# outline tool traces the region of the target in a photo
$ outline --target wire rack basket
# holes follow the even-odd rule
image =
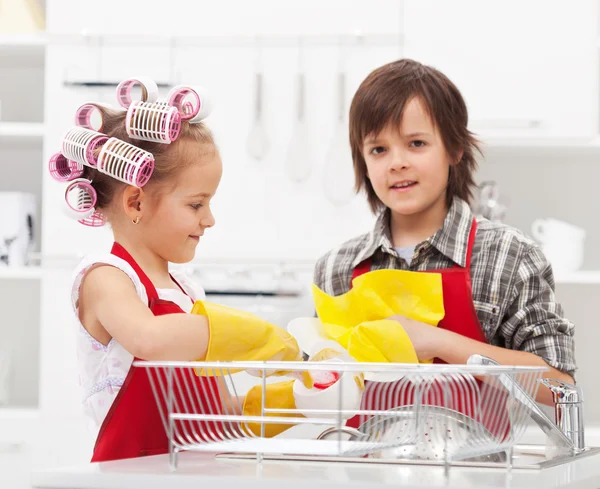
[[[413,462],[448,466],[457,461],[476,461],[511,464],[512,448],[525,432],[529,413],[522,396],[535,398],[544,367],[479,366],[475,365],[301,362],[161,362],[135,361],[134,367],[146,369],[161,418],[169,440],[170,464],[175,470],[179,451],[209,452],[222,456],[263,459],[284,459],[400,463]],[[324,389],[306,388],[301,380],[307,371],[313,379],[334,373],[336,381]]]

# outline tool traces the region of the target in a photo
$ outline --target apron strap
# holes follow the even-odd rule
[[[112,245],[111,253],[127,262],[134,270],[138,276],[142,284],[145,288],[149,303],[154,300],[154,301],[158,300],[158,294],[154,286],[151,281],[134,259],[126,249],[123,246],[116,242]]]
[[[359,276],[369,272],[371,267],[372,260],[371,256],[358,264],[354,269],[352,273],[351,279],[350,288],[352,288],[352,281]]]
[[[475,218],[473,218],[472,224],[469,236],[468,244],[467,248],[465,264],[465,268],[470,271],[470,267],[473,248],[476,234],[477,226],[477,222]]]

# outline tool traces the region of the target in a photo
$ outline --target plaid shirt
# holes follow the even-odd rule
[[[576,369],[574,353],[574,325],[564,317],[562,307],[555,299],[553,273],[549,263],[535,242],[514,228],[478,218],[471,263],[472,296],[479,320],[490,344],[510,349],[526,351],[540,356],[551,366],[573,375]],[[370,257],[372,261],[371,269],[431,270],[449,268],[456,264],[464,267],[473,215],[467,203],[459,199],[455,199],[441,228],[433,236],[416,246],[410,266],[398,255],[391,242],[389,224],[389,209],[379,216],[372,231],[349,240],[321,257],[315,267],[313,283],[330,295],[339,295],[349,291],[353,270],[360,262]]]

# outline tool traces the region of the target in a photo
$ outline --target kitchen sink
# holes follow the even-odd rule
[[[577,454],[561,454],[555,453],[544,445],[523,445],[514,445],[512,456],[512,470],[518,470],[523,469],[538,470],[569,463],[582,458],[600,454],[600,447],[589,447]],[[423,465],[444,466],[443,461],[375,458],[335,456],[320,456],[285,454],[269,454],[265,453],[262,457],[263,460],[348,463],[364,463],[410,465]],[[464,459],[452,461],[449,465],[459,467],[497,468],[506,470],[508,466],[507,462],[493,462]],[[257,459],[257,454],[243,453],[219,453],[215,457],[230,459]]]

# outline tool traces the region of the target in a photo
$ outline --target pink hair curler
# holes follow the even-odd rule
[[[104,215],[98,211],[94,211],[91,215],[85,218],[77,220],[82,224],[91,227],[100,227],[106,225],[106,219]]]
[[[75,161],[67,159],[62,153],[56,153],[49,159],[49,170],[52,177],[57,181],[62,182],[71,181],[79,177],[83,174],[84,168],[81,164]]]
[[[80,164],[92,167],[97,167],[97,161],[95,155],[96,149],[107,141],[108,137],[95,131],[81,127],[74,127],[67,133],[63,139],[62,148],[62,154],[68,159],[73,160]]]
[[[142,89],[142,96],[141,101],[151,103],[157,101],[159,93],[158,87],[154,81],[147,77],[139,77],[137,78],[127,79],[118,84],[116,91],[117,93],[117,99],[120,105],[126,109],[128,109],[132,103],[131,92],[136,85],[140,85]]]
[[[102,214],[96,211],[95,207],[97,200],[97,194],[90,181],[83,178],[78,178],[70,183],[65,192],[66,214],[75,219],[82,224],[93,227],[98,227],[105,224],[106,220]]]
[[[178,137],[181,129],[181,116],[176,108],[162,100],[153,102],[133,102],[128,109],[126,117],[126,126],[127,134],[133,139],[137,139],[146,141],[170,144]]]
[[[204,87],[198,86],[178,85],[170,90],[167,98],[170,105],[176,107],[180,114],[183,120],[187,120],[191,123],[199,122],[209,116],[213,109],[213,104],[208,92]]]
[[[103,126],[103,121],[102,116],[100,110],[96,104],[85,104],[80,106],[75,115],[75,124],[81,127],[98,132],[102,132]],[[91,119],[94,112],[98,112],[100,116],[100,126],[96,128],[92,126]]]
[[[128,143],[122,141],[116,138],[110,138],[102,147],[98,159],[97,170],[127,184],[140,188],[144,186],[150,178],[154,169],[154,158],[152,154]]]

